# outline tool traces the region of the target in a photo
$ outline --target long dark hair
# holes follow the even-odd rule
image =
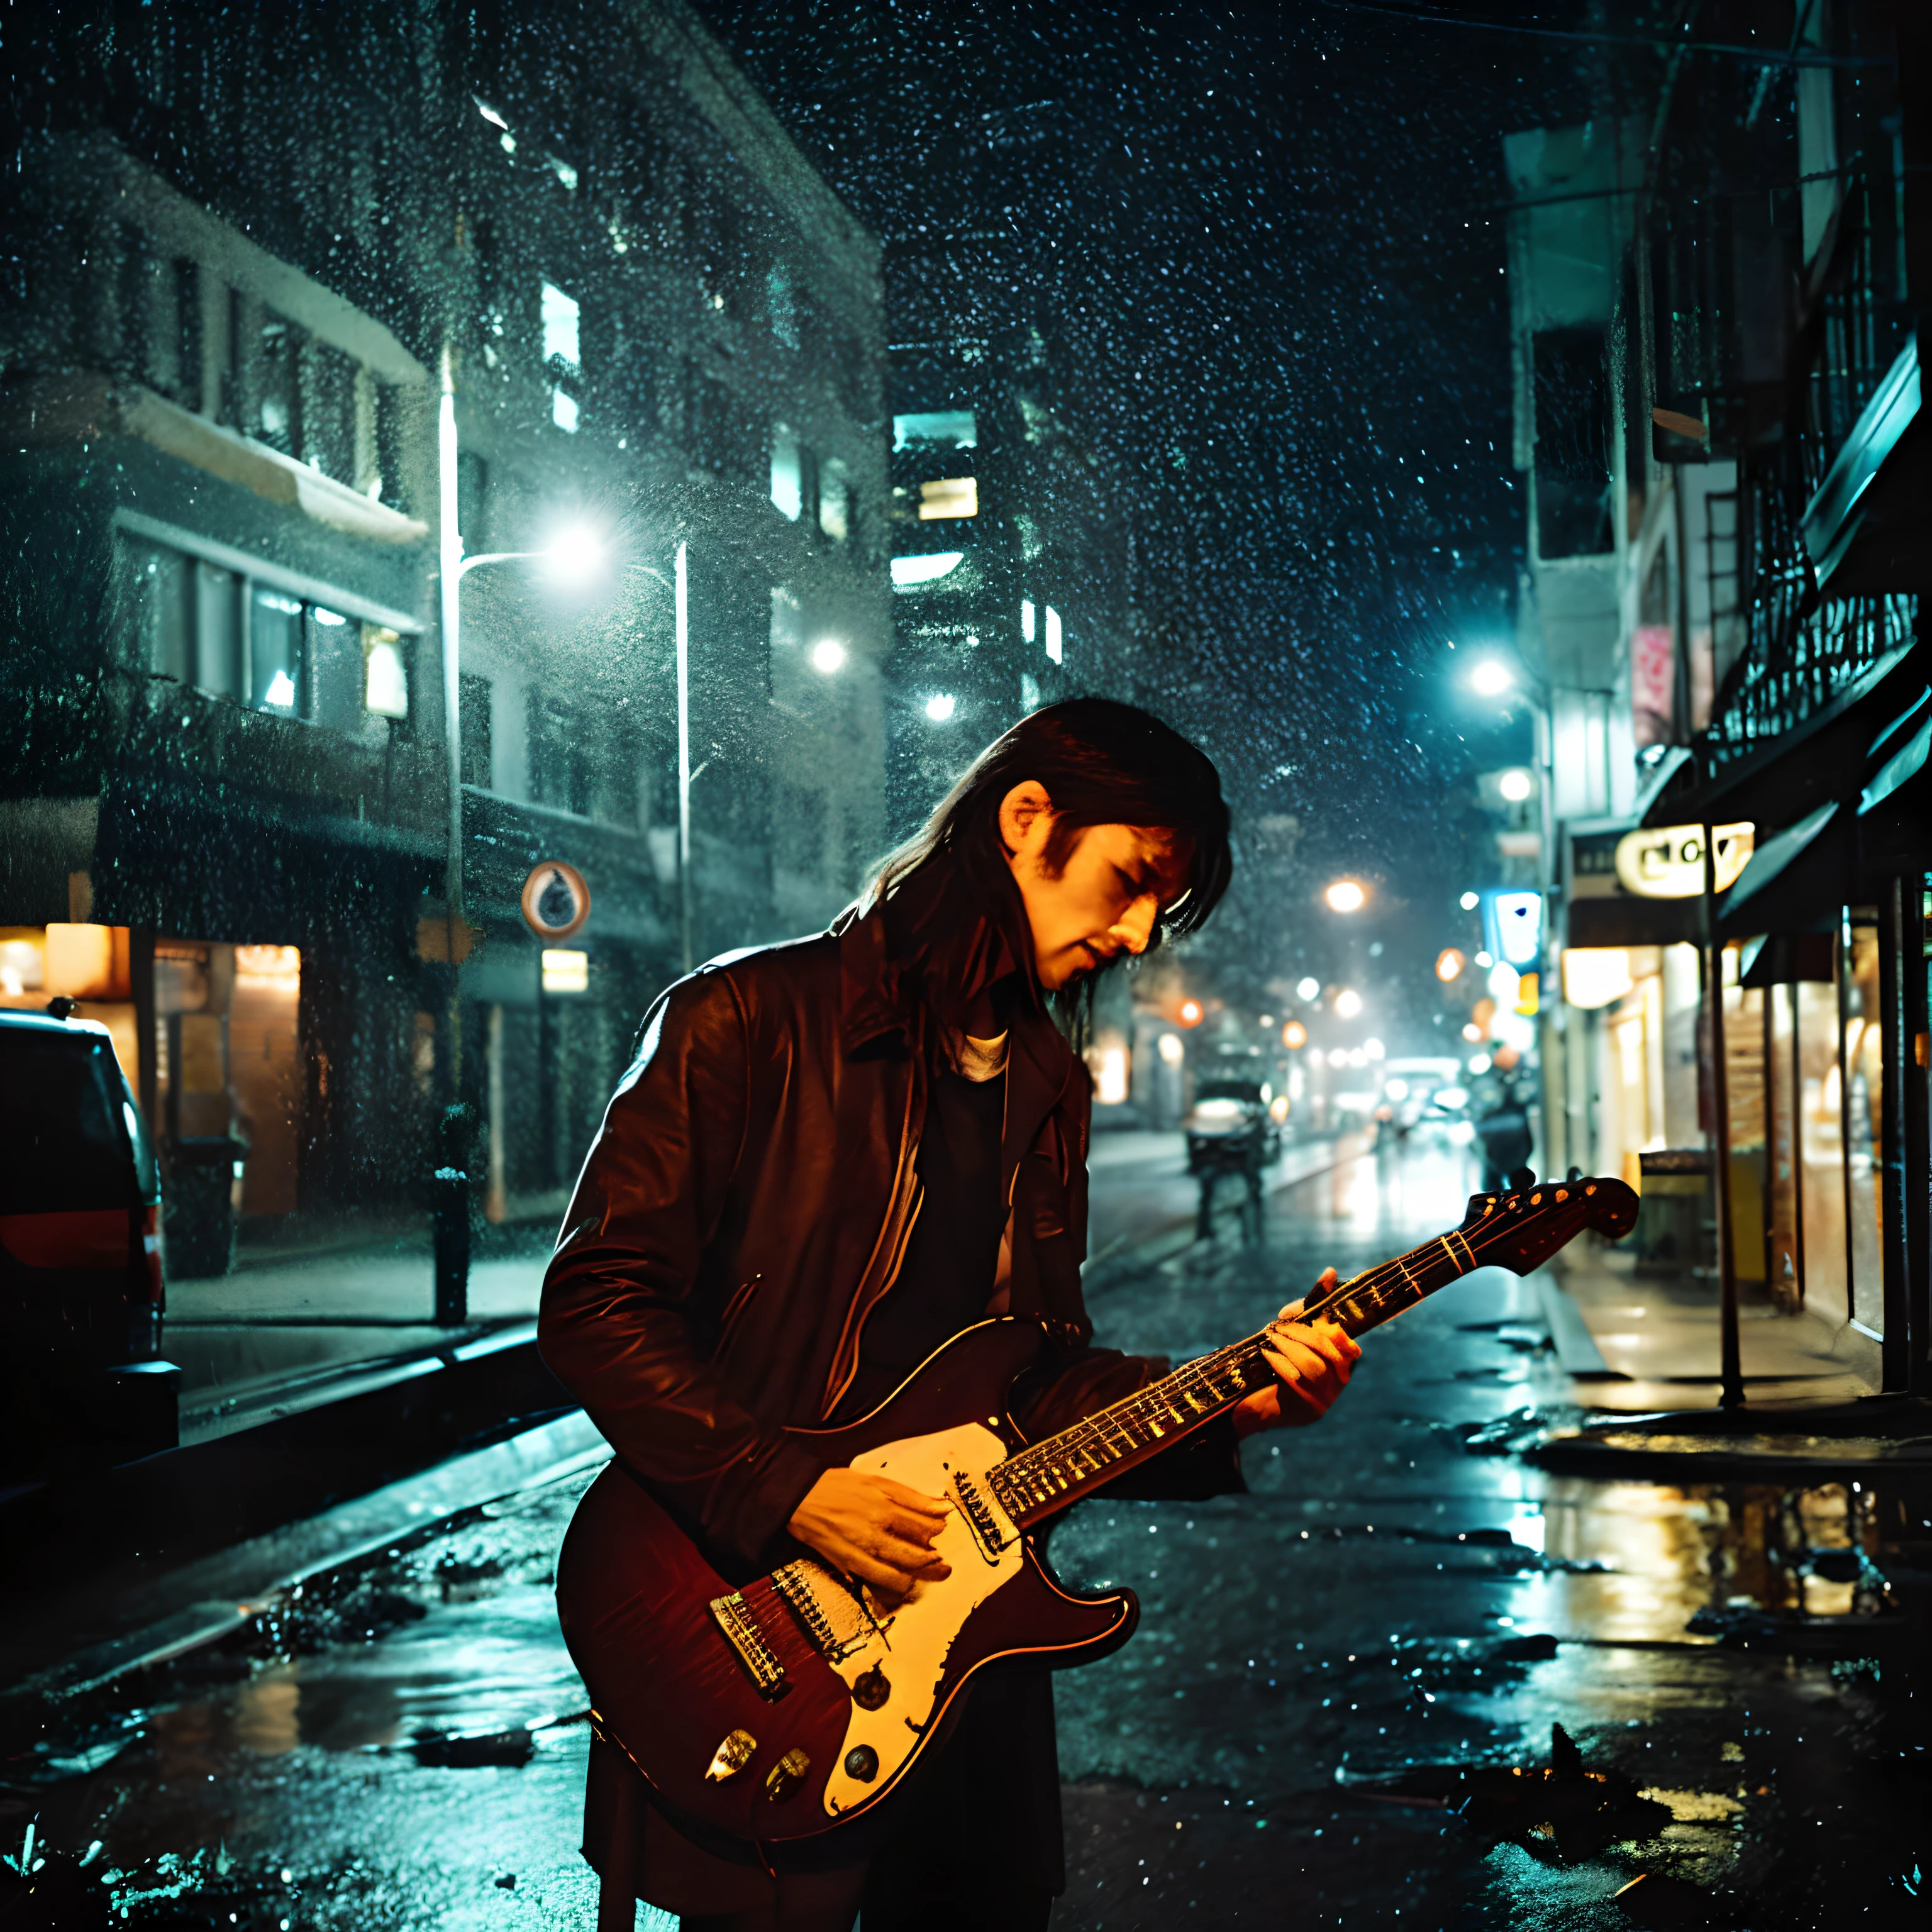
[[[1050,869],[1063,866],[1082,832],[1092,826],[1114,823],[1170,832],[1187,842],[1190,854],[1184,890],[1161,914],[1149,945],[1199,928],[1224,893],[1232,874],[1228,814],[1214,764],[1197,747],[1153,715],[1125,703],[1089,697],[1061,701],[1030,714],[982,752],[916,834],[884,859],[869,882],[861,905],[904,903],[902,944],[934,961],[983,922],[1001,938],[1036,1001],[1046,1004],[1034,978],[1031,940],[1018,890],[1006,862],[998,819],[1001,802],[1015,786],[1034,780],[1046,791],[1054,817],[1043,861]],[[943,982],[928,974],[927,986],[944,1024],[956,1023],[946,1010],[964,962],[950,961]],[[1089,1001],[1080,996],[1059,1016],[1077,1035]],[[1082,980],[1079,993],[1090,995],[1090,980]]]

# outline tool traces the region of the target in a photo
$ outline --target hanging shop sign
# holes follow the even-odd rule
[[[1636,830],[1620,838],[1615,848],[1615,870],[1620,884],[1630,894],[1650,898],[1683,898],[1701,895],[1705,887],[1703,827],[1691,825]],[[1755,827],[1749,822],[1715,826],[1714,886],[1721,892],[1735,882],[1753,853]]]
[[[568,939],[579,932],[587,921],[591,908],[591,895],[582,874],[572,865],[560,861],[544,861],[532,869],[524,885],[520,897],[521,911],[527,925],[538,938],[553,942]]]

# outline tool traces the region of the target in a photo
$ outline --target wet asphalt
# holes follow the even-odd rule
[[[1069,1871],[1056,1930],[1227,1926],[1891,1928],[1932,1922],[1932,1771],[1922,1691],[1932,1579],[1932,1496],[1904,1485],[1680,1488],[1549,1475],[1484,1443],[1488,1426],[1579,1399],[1556,1363],[1535,1285],[1484,1270],[1368,1337],[1354,1386],[1325,1423],[1247,1444],[1248,1493],[1193,1504],[1092,1502],[1055,1531],[1052,1560],[1070,1582],[1133,1587],[1143,1607],[1138,1634],[1117,1657],[1056,1679]],[[450,1517],[333,1574],[226,1640],[46,1706],[10,1738],[0,1810],[0,1927],[590,1928],[596,1883],[576,1853],[586,1733],[584,1694],[558,1637],[550,1588],[556,1546],[587,1472]],[[1396,1169],[1368,1157],[1274,1193],[1260,1226],[1244,1222],[1232,1192],[1212,1241],[1141,1240],[1089,1270],[1089,1301],[1102,1341],[1181,1358],[1249,1331],[1330,1263],[1349,1274],[1460,1219],[1460,1156],[1436,1149]]]

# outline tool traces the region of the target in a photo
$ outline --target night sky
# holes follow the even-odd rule
[[[1447,941],[1457,892],[1490,881],[1486,822],[1470,815],[1469,775],[1528,753],[1526,731],[1505,732],[1453,685],[1448,642],[1508,638],[1524,537],[1521,482],[1510,471],[1510,395],[1500,142],[1507,132],[1602,111],[1601,50],[1569,41],[1420,22],[1353,4],[1136,14],[1092,6],[703,2],[700,7],[828,180],[885,242],[890,338],[927,340],[949,331],[1006,354],[1040,332],[1057,411],[1102,458],[1136,538],[1136,593],[1156,657],[1155,701],[1214,752],[1246,830],[1247,882],[1220,920],[1226,991],[1260,994],[1270,973],[1340,968],[1326,920],[1306,914],[1322,882],[1348,869],[1378,885],[1391,969]]]

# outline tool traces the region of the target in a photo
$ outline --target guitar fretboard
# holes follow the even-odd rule
[[[1189,1364],[1070,1429],[1015,1454],[989,1473],[990,1486],[1009,1516],[1024,1527],[1067,1506],[1131,1463],[1143,1460],[1272,1383],[1275,1377],[1263,1354],[1264,1330]],[[1362,1274],[1309,1305],[1301,1319],[1332,1321],[1353,1336],[1377,1326],[1480,1265],[1486,1238],[1505,1232],[1498,1216],[1497,1225],[1479,1224],[1470,1232],[1454,1230]],[[1558,1202],[1569,1198],[1568,1189],[1549,1190]]]

